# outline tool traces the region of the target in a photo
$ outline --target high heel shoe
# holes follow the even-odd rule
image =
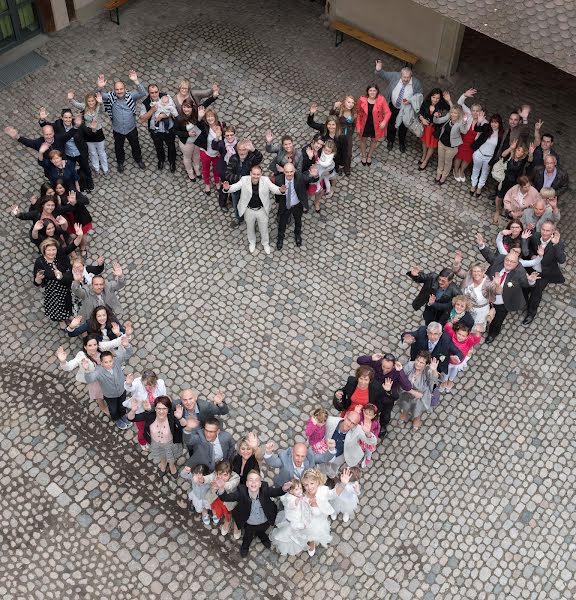
[[[417,170],[422,171],[426,170],[427,166],[427,164],[420,163]]]
[[[476,192],[476,188],[472,188],[469,190],[469,194],[473,197]]]

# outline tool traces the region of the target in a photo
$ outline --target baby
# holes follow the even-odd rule
[[[317,186],[317,191],[320,191],[322,182],[326,190],[326,197],[328,198],[332,196],[330,180],[335,175],[335,158],[336,146],[333,140],[327,140],[324,145],[321,155],[316,164],[318,171],[319,180]]]
[[[178,112],[172,99],[168,94],[164,94],[155,105],[156,109],[153,118],[154,129],[158,132],[166,133],[173,127],[174,123],[173,118],[178,117]],[[158,119],[159,115],[163,117],[159,121]]]

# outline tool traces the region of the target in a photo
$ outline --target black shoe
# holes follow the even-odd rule
[[[262,545],[263,543],[264,547],[269,548],[267,549],[271,548],[271,541],[269,538],[265,540],[262,540]]]
[[[143,170],[146,168],[145,163],[142,161],[138,161],[140,162],[137,162],[138,167]]]
[[[387,144],[387,148],[388,150],[392,150],[393,148],[393,144],[394,146],[393,142],[388,141]]]
[[[527,315],[522,322],[522,325],[527,326],[531,324],[535,317],[533,315],[527,314]]]
[[[170,172],[173,173],[176,171],[176,164],[174,163],[170,163]]]
[[[490,344],[494,342],[496,336],[490,335],[488,335],[485,340],[485,344]]]
[[[387,433],[386,429],[381,429],[381,430],[378,436],[379,439],[384,439],[386,437]]]
[[[238,219],[234,218],[231,222],[230,225],[232,228],[236,228],[240,226],[240,222]]]
[[[297,247],[301,247],[302,243],[302,239],[300,235],[296,235],[298,236],[295,236],[295,242]]]
[[[164,161],[160,160],[158,162],[158,170],[163,170],[165,163]]]
[[[250,549],[242,547],[240,549],[240,555],[243,559],[244,558],[248,555]]]
[[[117,169],[119,173],[123,173],[125,169],[124,163],[118,163],[117,165]]]
[[[405,153],[406,151],[406,149],[405,144],[400,143],[399,146],[399,150],[401,153]]]
[[[277,242],[276,247],[278,251],[282,250],[283,246],[283,240],[277,240]]]

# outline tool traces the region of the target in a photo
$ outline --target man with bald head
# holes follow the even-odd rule
[[[325,438],[329,448],[334,447],[335,457],[323,467],[328,477],[335,477],[340,466],[344,464],[351,468],[360,464],[364,456],[363,450],[359,443],[361,441],[368,445],[375,446],[379,440],[370,430],[370,422],[360,426],[360,413],[352,410],[346,413],[344,418],[329,416],[326,423],[326,434]]]
[[[274,468],[278,468],[279,472],[274,479],[274,486],[281,486],[293,478],[300,479],[305,470],[313,467],[318,464],[326,463],[334,458],[334,451],[335,443],[328,443],[329,450],[326,453],[317,455],[303,443],[295,443],[293,447],[276,452],[278,446],[272,441],[267,441],[265,448],[264,459],[267,465]]]
[[[489,326],[485,343],[491,344],[500,333],[504,320],[509,312],[521,310],[525,305],[525,298],[522,290],[534,285],[540,276],[537,272],[527,275],[525,270],[519,263],[520,252],[510,252],[506,255],[497,254],[486,247],[482,235],[477,234],[476,239],[480,251],[483,257],[491,264],[485,274],[496,283],[496,296],[493,304],[495,315]]]
[[[521,217],[521,221],[524,228],[534,232],[539,232],[542,225],[546,220],[551,221],[556,225],[559,221],[561,216],[557,204],[557,198],[554,196],[548,199],[548,206],[544,198],[539,198],[534,205],[524,209]],[[546,193],[548,189],[553,192],[552,188],[542,188],[541,193]]]

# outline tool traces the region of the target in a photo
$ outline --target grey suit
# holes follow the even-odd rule
[[[121,316],[122,309],[115,293],[125,286],[125,276],[119,278],[106,281],[104,288],[101,294],[102,301],[101,302],[90,284],[82,285],[78,282],[74,281],[71,287],[73,295],[82,301],[80,312],[86,321],[89,319],[94,308],[104,305],[108,306],[117,317]]]
[[[205,435],[203,430],[196,430],[189,436],[187,445],[191,455],[185,466],[193,467],[203,464],[209,468],[210,472],[214,471],[215,466],[214,451],[214,447],[212,443],[206,440]],[[235,453],[235,443],[230,433],[223,431],[219,431],[218,437],[223,453],[223,460],[231,461]]]
[[[399,82],[401,77],[401,72],[388,72],[380,70],[375,72],[376,75],[382,78],[387,82],[387,86],[383,94],[390,106],[391,104],[391,99],[393,90]],[[423,94],[423,88],[421,82],[415,77],[413,75],[411,81],[413,90],[413,94]]]
[[[288,448],[275,454],[263,456],[265,463],[271,467],[280,469],[279,473],[274,478],[274,486],[281,486],[293,478],[299,478],[301,474],[296,473],[293,461],[292,448]],[[319,464],[328,462],[334,458],[334,454],[329,451],[321,455],[317,455],[309,448],[303,464],[302,474],[307,469]]]

